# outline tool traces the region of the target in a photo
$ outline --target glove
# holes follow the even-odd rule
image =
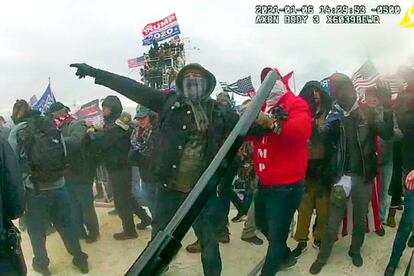
[[[271,116],[268,114],[261,112],[260,112],[257,119],[256,118],[256,123],[263,127],[264,128],[269,129],[273,129],[273,125],[275,121],[275,119]]]
[[[73,63],[75,64],[70,64],[70,68],[71,67],[77,68],[76,75],[77,77],[78,75],[79,79],[84,78],[87,76],[96,77],[96,73],[97,69],[88,65],[89,64],[83,63]]]
[[[284,108],[282,107],[284,106],[279,106],[273,110],[272,113],[272,117],[276,120],[281,123],[282,122],[287,120],[288,118],[288,114]]]

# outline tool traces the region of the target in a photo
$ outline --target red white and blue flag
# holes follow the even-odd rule
[[[175,13],[174,13],[162,19],[152,23],[147,24],[142,31],[143,37],[143,46],[151,45],[155,42],[163,41],[164,40],[175,36],[181,33]]]
[[[146,62],[145,57],[143,56],[139,56],[141,57],[130,59],[128,61],[128,66],[129,68],[133,68],[145,66]]]
[[[373,63],[369,60],[363,64],[359,70],[356,71],[352,77],[352,81],[356,90],[365,90],[376,85],[376,82],[380,75],[379,74]]]
[[[43,114],[46,110],[48,110],[51,105],[56,102],[55,96],[54,95],[50,87],[50,83],[41,97],[37,102],[32,105],[32,109],[38,111],[39,111]]]

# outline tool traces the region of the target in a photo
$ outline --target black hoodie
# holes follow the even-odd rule
[[[103,157],[105,165],[108,171],[115,170],[128,169],[128,155],[130,147],[130,141],[131,129],[125,130],[114,123],[120,116],[123,110],[122,105],[118,97],[114,96],[108,96],[101,105],[111,108],[111,116],[105,117],[105,124],[103,130],[88,136],[87,142],[90,150],[95,154]]]
[[[111,110],[111,115],[109,116],[105,116],[104,119],[105,127],[109,127],[113,125],[115,122],[120,116],[123,110],[123,107],[121,102],[117,96],[110,95],[105,98],[102,104],[102,107],[106,106],[110,108]]]

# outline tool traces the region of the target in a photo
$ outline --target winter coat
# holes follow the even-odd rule
[[[404,171],[407,173],[414,169],[414,85],[410,85],[407,89],[398,96],[396,106],[395,108],[398,125],[403,134],[402,144],[403,162]]]
[[[151,167],[158,183],[173,189],[177,186],[176,179],[180,161],[187,138],[191,133],[197,129],[191,106],[187,104],[183,92],[182,81],[183,77],[188,70],[194,68],[202,72],[208,79],[208,87],[201,104],[209,119],[209,123],[207,133],[207,146],[204,161],[204,167],[207,167],[219,149],[224,138],[230,129],[236,124],[238,117],[236,113],[230,109],[218,104],[215,100],[211,99],[209,95],[213,92],[216,82],[215,77],[209,72],[201,66],[197,64],[189,64],[179,71],[176,82],[177,93],[173,94],[148,87],[131,79],[101,70],[97,70],[95,79],[95,83],[105,86],[116,91],[132,100],[149,108],[160,115],[160,137],[157,142]]]
[[[16,157],[8,142],[0,136],[0,218],[1,220],[0,224],[3,225],[5,221],[10,221],[22,216],[24,211],[25,204],[24,191],[24,187],[22,183],[22,177],[19,165]]]
[[[105,124],[102,130],[87,136],[85,143],[87,148],[92,151],[93,154],[97,154],[102,156],[105,166],[109,172],[114,171],[128,169],[129,165],[128,160],[128,155],[130,147],[130,138],[132,130],[130,128],[126,130],[115,124],[115,122],[121,114],[123,109],[120,100],[115,96],[108,96],[104,101],[102,105],[106,105],[110,107],[112,112],[111,116],[105,118]]]
[[[288,119],[282,122],[281,133],[268,132],[253,139],[254,148],[253,153],[253,161],[256,173],[258,175],[261,185],[265,186],[294,184],[304,179],[306,174],[308,158],[308,152],[307,143],[311,133],[311,116],[308,104],[301,98],[288,91],[282,97],[274,108],[282,106],[288,115]]]

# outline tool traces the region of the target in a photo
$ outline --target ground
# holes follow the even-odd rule
[[[112,237],[113,233],[120,231],[121,227],[119,217],[107,215],[109,208],[97,208],[101,231],[101,239],[95,244],[86,244],[82,241],[82,248],[89,255],[90,271],[88,275],[100,276],[105,275],[124,275],[127,270],[149,241],[150,230],[139,231],[139,239],[124,241],[115,241]],[[387,264],[396,230],[386,227],[386,236],[380,237],[371,233],[367,235],[362,252],[364,259],[364,265],[361,269],[353,266],[347,254],[347,249],[350,242],[349,238],[341,238],[335,246],[328,264],[324,268],[320,274],[322,276],[358,275],[370,276],[383,275],[385,268]],[[265,255],[267,245],[257,246],[249,244],[240,240],[240,234],[244,223],[230,223],[231,239],[230,244],[220,245],[220,249],[223,262],[223,275],[235,276],[247,275],[250,271]],[[66,251],[58,234],[54,233],[47,238],[47,247],[51,261],[50,269],[53,274],[63,276],[80,274],[71,264],[71,258]],[[183,248],[165,275],[171,276],[194,275],[203,275],[199,254],[188,254]],[[316,257],[317,251],[309,243],[308,250],[299,260],[297,265],[291,270],[279,273],[280,276],[299,276],[310,275],[308,271],[310,266]],[[32,252],[27,232],[22,234],[23,248],[29,271],[28,275],[41,275],[32,271],[31,264]],[[401,260],[396,276],[402,275],[411,254],[411,250],[406,250]],[[194,241],[194,235],[191,230],[183,241],[184,246]],[[296,244],[293,239],[289,239],[289,245],[293,248]],[[229,217],[235,214],[233,209]]]

